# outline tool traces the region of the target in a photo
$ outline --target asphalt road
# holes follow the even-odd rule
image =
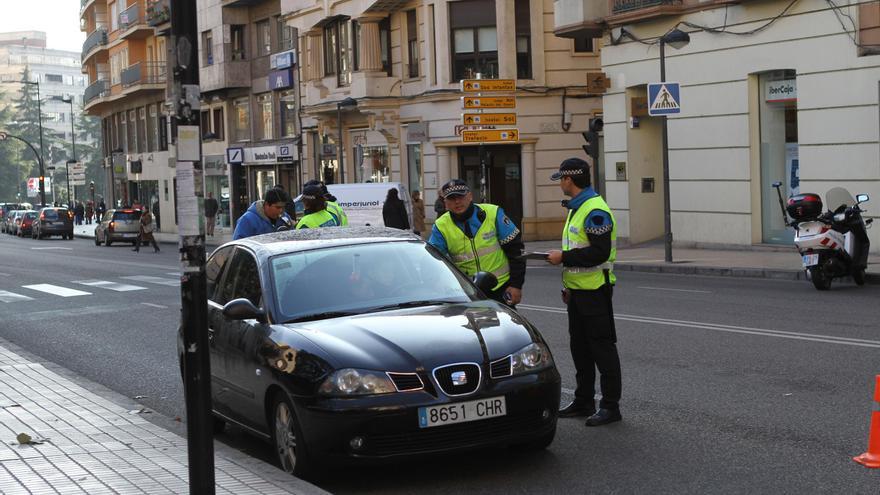
[[[545,452],[531,453],[500,449],[410,461],[391,465],[340,468],[318,485],[335,493],[828,493],[873,494],[880,492],[880,470],[867,470],[850,459],[865,450],[874,376],[880,372],[880,327],[876,313],[880,286],[857,287],[839,282],[831,292],[819,293],[807,282],[668,275],[621,272],[615,294],[619,344],[624,377],[623,422],[601,428],[585,428],[580,420],[560,420],[556,442]],[[33,241],[0,234],[0,296],[0,336],[34,353],[130,397],[145,396],[139,402],[170,418],[185,416],[176,355],[176,337],[180,303],[175,246],[163,245],[163,252],[155,255],[149,247],[134,254],[129,246],[97,247],[85,239]],[[535,266],[529,269],[522,312],[541,329],[555,354],[567,400],[574,385],[574,372],[567,346],[567,319],[559,299],[559,274],[556,268]],[[232,428],[219,439],[258,457],[271,460],[271,448]],[[85,292],[62,297],[57,287]]]

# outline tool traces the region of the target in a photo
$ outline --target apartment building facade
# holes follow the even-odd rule
[[[803,192],[825,193],[834,186],[846,187],[852,194],[868,193],[876,203],[880,197],[880,144],[877,101],[880,76],[880,4],[872,2],[835,3],[821,0],[779,1],[617,0],[602,1],[557,0],[554,28],[558,35],[605,32],[601,66],[613,83],[604,97],[604,162],[608,200],[619,223],[620,235],[638,243],[663,235],[662,143],[660,119],[647,116],[646,83],[659,82],[659,38],[675,28],[689,33],[690,43],[679,49],[666,45],[666,79],[681,84],[681,113],[668,119],[672,231],[676,242],[737,244],[790,243],[794,232],[784,226],[773,182],[782,182],[784,195]],[[877,250],[878,232],[868,231]],[[868,203],[869,216],[877,215]]]
[[[140,204],[150,207],[159,219],[160,230],[173,230],[172,222],[162,220],[174,218],[174,189],[175,163],[169,150],[169,121],[165,113],[166,75],[166,43],[162,34],[169,28],[170,12],[168,0],[85,0],[81,10],[81,27],[88,35],[82,49],[81,60],[82,73],[87,75],[89,83],[84,92],[84,112],[101,118],[104,141],[106,206]]]
[[[555,37],[552,32],[553,6],[550,0],[368,1],[317,2],[313,0],[281,0],[280,7],[286,23],[298,32],[303,124],[302,176],[330,182],[401,182],[424,194],[429,222],[434,217],[432,206],[440,186],[451,178],[462,178],[470,184],[479,199],[499,204],[524,227],[526,239],[558,238],[565,214],[560,205],[561,193],[549,176],[562,160],[573,155],[586,158],[581,146],[589,118],[601,114],[601,99],[586,94],[586,72],[599,70],[598,43],[591,38],[568,40]],[[516,79],[517,141],[480,145],[461,142],[462,111],[460,80],[478,77]]]

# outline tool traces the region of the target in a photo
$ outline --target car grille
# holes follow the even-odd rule
[[[490,378],[497,378],[506,377],[512,375],[512,360],[511,356],[507,356],[503,358],[495,361],[490,364]]]
[[[404,433],[369,435],[365,441],[369,455],[382,456],[422,453],[486,444],[520,438],[523,433],[536,431],[547,425],[541,418],[541,411],[530,411],[524,415],[499,417],[480,421],[426,428]]]
[[[424,388],[424,384],[418,374],[414,373],[398,373],[388,372],[387,374],[394,384],[398,391],[402,392],[405,391],[409,391],[420,390]]]
[[[481,376],[481,370],[480,366],[474,363],[459,363],[455,364],[439,367],[434,370],[434,377],[443,392],[449,396],[457,396],[469,394],[474,392],[479,388]],[[460,377],[460,373],[464,373],[465,382],[456,384],[452,376]]]

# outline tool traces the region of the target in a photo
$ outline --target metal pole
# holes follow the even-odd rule
[[[72,161],[76,162],[75,134],[74,120],[73,95],[70,95],[71,119],[72,141]],[[68,194],[71,201],[72,201],[72,196],[70,196],[69,181],[69,171],[68,173]],[[74,186],[74,194],[76,191],[76,186]]]
[[[338,141],[337,146],[338,162],[340,173],[340,183],[345,183],[344,174],[344,161],[342,129],[342,115],[341,106],[338,102],[337,105]]]
[[[672,250],[672,239],[669,180],[668,128],[667,115],[662,115],[662,142],[663,164],[663,190],[664,212],[664,246],[665,262],[669,263],[673,263]],[[666,81],[665,64],[665,44],[662,38],[660,40],[660,73],[661,83]]]
[[[37,90],[38,114],[38,121],[40,137],[40,150],[39,159],[40,171],[39,186],[42,206],[46,204],[45,199],[44,170],[44,164],[43,153],[44,149],[43,140],[43,133],[40,94],[40,89],[39,82],[28,82],[28,84],[32,84],[36,86]]]
[[[204,217],[204,191],[199,187],[203,182],[200,141],[198,38],[196,0],[177,0],[171,3],[171,42],[173,58],[171,62],[171,112],[177,125],[172,126],[172,137],[175,144],[176,173],[178,188],[176,192],[181,270],[181,324],[185,350],[183,368],[187,423],[188,459],[190,494],[213,495],[215,491],[210,362],[207,315],[206,260]]]

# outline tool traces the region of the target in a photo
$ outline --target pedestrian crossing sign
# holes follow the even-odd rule
[[[655,116],[677,114],[681,112],[680,88],[679,83],[671,82],[662,82],[660,83],[652,83],[648,84],[648,97],[649,105],[648,112],[650,116]]]

